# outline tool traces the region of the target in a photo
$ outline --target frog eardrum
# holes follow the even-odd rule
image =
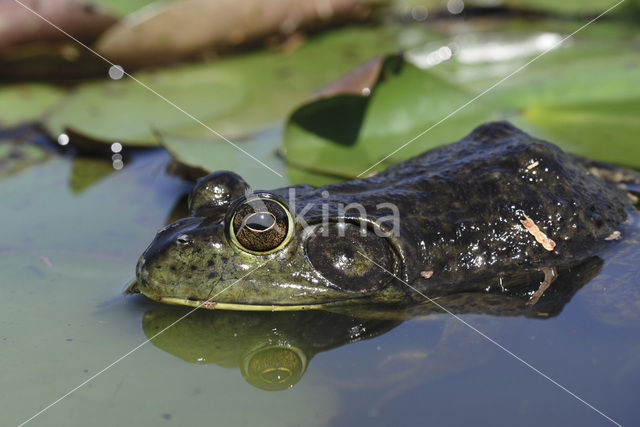
[[[285,246],[292,236],[294,227],[292,215],[283,200],[271,193],[261,192],[247,196],[243,196],[234,202],[228,211],[225,221],[228,236],[231,242],[242,250],[250,253],[262,255],[274,252]]]

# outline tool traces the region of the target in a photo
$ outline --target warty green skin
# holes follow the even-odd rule
[[[305,229],[297,222],[292,240],[282,249],[267,255],[256,255],[243,251],[229,241],[223,219],[231,201],[242,195],[248,186],[234,173],[219,173],[204,178],[207,185],[196,186],[190,197],[196,208],[190,217],[178,221],[161,230],[140,259],[137,268],[137,283],[133,289],[155,300],[193,306],[209,300],[205,307],[244,310],[265,310],[321,308],[353,304],[409,304],[425,299],[416,290],[432,297],[453,294],[464,288],[481,292],[488,282],[500,280],[515,289],[528,277],[546,267],[567,266],[581,261],[614,244],[613,233],[622,231],[628,216],[635,211],[630,194],[618,181],[640,182],[635,174],[565,153],[552,144],[533,138],[504,121],[481,125],[459,142],[433,149],[372,176],[318,188],[296,186],[295,210],[299,215],[308,203],[314,206],[304,211],[304,218],[311,226]],[[305,244],[318,231],[324,208],[333,222],[338,218],[338,206],[358,203],[365,206],[369,222],[375,229],[375,221],[390,214],[390,210],[376,208],[379,203],[394,203],[400,211],[399,235],[380,238],[389,245],[392,261],[384,265],[401,280],[381,270],[377,276],[382,282],[370,287],[363,283],[331,283],[310,262]],[[553,250],[546,250],[522,224],[525,214],[556,244]],[[336,238],[322,240],[322,252],[339,258],[345,243]],[[376,255],[355,238],[356,249],[377,261]],[[357,211],[347,211],[347,221],[358,222]],[[289,187],[272,191],[288,200]]]

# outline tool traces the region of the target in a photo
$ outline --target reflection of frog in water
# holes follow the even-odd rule
[[[384,319],[359,319],[344,315],[322,311],[279,313],[212,312],[199,310],[192,313],[151,340],[154,345],[191,363],[215,363],[224,367],[238,367],[247,381],[256,387],[267,390],[282,390],[298,382],[306,370],[309,360],[317,353],[345,344],[376,336],[389,330],[401,321]],[[147,311],[143,318],[143,328],[147,336],[151,338],[186,314],[184,310],[164,307]]]
[[[385,307],[367,306],[368,311],[357,310],[358,318],[347,314],[316,310],[289,312],[246,312],[197,310],[186,316],[184,309],[169,307],[154,308],[144,314],[143,329],[154,345],[191,363],[213,363],[226,367],[238,367],[249,384],[265,390],[281,390],[292,386],[300,380],[314,355],[346,344],[378,336],[396,327],[405,319],[441,311],[433,304],[428,302],[402,310],[386,311]],[[546,318],[557,315],[575,292],[598,273],[602,263],[599,258],[591,258],[569,270],[559,271],[558,286],[552,288],[535,308],[523,304],[528,298],[507,293],[465,292],[444,296],[437,301],[453,313],[485,313],[504,316],[524,315],[530,317]],[[431,361],[429,366],[421,365],[420,373],[456,369],[450,356],[439,362]],[[392,378],[412,373],[411,367],[402,361],[406,373],[394,364]],[[446,346],[441,349],[446,355],[454,351]],[[537,283],[530,283],[527,287],[536,289]],[[401,360],[406,355],[396,354]]]
[[[458,143],[436,148],[371,177],[318,188],[296,186],[295,199],[286,203],[290,188],[244,195],[250,187],[238,176],[229,172],[214,173],[200,180],[190,195],[191,216],[175,222],[159,232],[137,265],[137,283],[128,290],[163,302],[196,306],[207,301],[205,307],[241,310],[295,310],[381,304],[397,307],[416,303],[424,299],[406,284],[433,298],[450,298],[465,294],[498,292],[512,296],[522,305],[535,302],[562,270],[580,263],[625,237],[625,221],[633,208],[634,195],[621,185],[626,182],[639,183],[636,174],[564,153],[554,145],[532,138],[507,123],[484,124]],[[398,208],[400,220],[395,230],[382,220],[391,212],[378,206],[390,202]],[[358,203],[365,211],[340,213],[340,207]],[[529,288],[532,281],[544,284],[538,290]],[[557,279],[552,289],[561,285]]]

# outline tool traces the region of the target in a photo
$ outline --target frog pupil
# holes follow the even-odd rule
[[[263,232],[270,229],[276,223],[276,219],[274,215],[268,212],[259,212],[250,215],[245,221],[245,225],[254,231],[259,232]]]

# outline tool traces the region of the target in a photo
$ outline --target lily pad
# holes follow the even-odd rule
[[[240,174],[254,189],[263,189],[274,188],[286,185],[284,161],[277,153],[281,143],[281,135],[278,129],[274,129],[249,139],[236,141],[232,144],[218,139],[210,139],[179,137],[165,134],[161,136],[163,144],[168,150],[174,159],[181,164],[207,172],[218,170],[230,170]]]
[[[601,159],[640,168],[640,155],[630,159],[637,150],[629,148],[637,132],[640,113],[640,66],[632,43],[633,37],[624,38],[619,31],[607,38],[600,32],[596,41],[584,35],[571,40],[567,47],[551,51],[485,94],[485,90],[531,60],[541,50],[495,59],[488,50],[501,46],[495,35],[477,34],[476,38],[488,37],[487,49],[478,61],[462,61],[460,39],[439,42],[432,52],[432,63],[418,61],[426,70],[406,63],[396,71],[387,70],[387,77],[379,80],[368,99],[361,96],[342,94],[312,101],[298,108],[290,117],[285,130],[286,160],[297,166],[343,177],[363,175],[441,144],[455,141],[484,121],[496,119],[509,119],[536,135],[540,135],[570,150]],[[561,36],[548,33],[535,33],[532,40],[550,42],[561,40]],[[512,39],[504,38],[501,51],[519,52]]]
[[[155,132],[199,138],[215,138],[214,130],[233,140],[242,138],[283,119],[292,108],[309,96],[315,90],[348,70],[381,52],[392,50],[396,44],[394,33],[383,28],[346,28],[312,38],[292,53],[265,51],[199,64],[191,64],[154,72],[135,73],[136,79],[148,86],[147,88],[126,77],[121,80],[92,82],[81,85],[51,116],[44,124],[51,135],[58,135],[70,127],[84,136],[108,143],[115,141],[140,145],[156,145]]]
[[[0,129],[6,129],[17,126],[25,122],[38,120],[42,115],[53,107],[62,97],[65,92],[61,89],[52,86],[41,84],[17,84],[0,87],[0,106],[4,106],[0,112]]]
[[[106,9],[117,13],[120,15],[127,15],[151,3],[155,3],[155,0],[93,0],[94,3],[99,4]]]
[[[172,62],[208,52],[229,52],[252,44],[263,43],[274,37],[283,38],[302,30],[352,21],[360,21],[369,14],[369,5],[355,0],[313,0],[301,2],[296,0],[270,0],[267,4],[261,0],[216,0],[184,0],[175,2],[157,2],[141,11],[129,16],[104,34],[96,44],[97,51],[111,60],[124,66],[141,66]],[[180,28],[179,34],[175,28]]]
[[[65,133],[67,128],[72,128],[78,134],[108,143],[117,142],[138,145],[158,145],[153,130],[174,129],[191,125],[195,120],[180,110],[181,109],[203,119],[227,113],[239,104],[243,96],[243,90],[233,78],[202,67],[186,67],[179,69],[167,70],[157,74],[151,73],[140,74],[136,77],[151,89],[146,88],[136,81],[129,79],[101,82],[92,82],[79,86],[55,111],[45,122],[46,129],[53,136]],[[211,102],[214,96],[218,98],[225,102]],[[165,97],[170,103],[160,97]]]
[[[589,103],[570,105],[533,107],[525,110],[522,119],[541,130],[542,134],[550,140],[578,154],[600,160],[636,168],[640,168],[640,144],[638,144],[638,135],[640,135],[640,97],[634,99],[608,102]]]
[[[490,118],[491,111],[480,103],[473,104],[439,126],[435,126],[440,119],[472,98],[473,94],[451,84],[429,71],[421,70],[409,63],[390,57],[382,68],[380,78],[369,96],[342,94],[320,99],[302,106],[292,114],[285,131],[286,160],[300,167],[308,167],[328,174],[347,178],[356,176],[373,164],[383,160],[376,169],[382,169],[389,164],[416,154],[432,147],[461,138],[474,126]],[[427,137],[423,137],[388,158],[385,157],[432,126]]]
[[[416,6],[426,7],[428,11],[455,11],[455,14],[463,12],[465,8],[476,8],[499,7],[523,10],[527,10],[551,13],[573,15],[587,15],[602,12],[615,4],[615,2],[608,0],[567,0],[563,1],[549,0],[502,0],[498,1],[476,0],[452,1],[446,0],[396,0],[395,8],[401,11],[409,9]],[[424,16],[424,11],[413,12],[415,16]],[[621,10],[624,6],[620,5]]]
[[[22,2],[10,1],[0,2],[0,52],[10,47],[28,42],[65,40],[69,37],[57,28],[47,22],[51,22],[76,38],[85,42],[89,42],[95,39],[104,31],[117,22],[117,18],[88,2],[81,0],[22,0]]]

